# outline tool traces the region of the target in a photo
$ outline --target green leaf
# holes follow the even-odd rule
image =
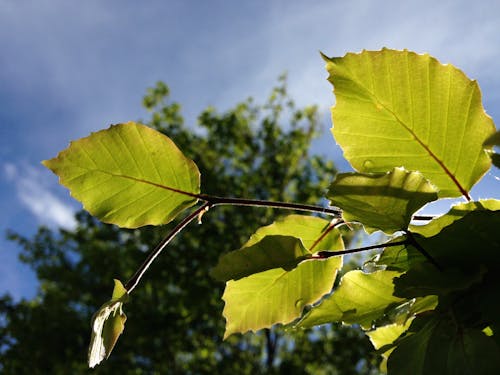
[[[338,230],[329,226],[329,222],[316,217],[297,215],[290,215],[269,225],[258,229],[241,249],[231,252],[220,257],[217,265],[211,272],[211,276],[221,281],[227,281],[233,279],[238,279],[256,273],[276,268],[282,268],[286,270],[290,270],[296,267],[298,263],[304,260],[314,252],[325,250],[343,249],[343,244]]]
[[[370,328],[373,321],[383,316],[387,308],[392,305],[403,301],[403,299],[398,297],[393,296],[393,278],[400,275],[400,272],[390,271],[378,271],[367,274],[357,270],[346,273],[342,278],[339,287],[327,298],[318,306],[311,309],[296,326],[306,328],[321,324],[339,321],[349,324],[357,323],[366,329]]]
[[[289,271],[296,267],[298,263],[306,259],[306,256],[311,255],[303,245],[300,239],[289,236],[270,235],[265,237],[259,242],[254,245],[232,252],[221,257],[217,265],[211,272],[211,276],[220,281],[236,280],[253,274],[276,268],[282,268]]]
[[[487,208],[494,209],[498,203],[492,200],[480,205],[476,202],[459,206],[444,218],[438,219],[425,230],[425,234],[436,234],[430,237],[424,237],[415,233],[414,237],[420,248],[424,249],[443,269],[439,270],[422,256],[412,244],[398,256],[412,255],[406,266],[407,272],[399,278],[394,280],[396,295],[409,298],[431,294],[443,296],[455,292],[464,293],[472,287],[479,285],[488,273],[496,273],[494,268],[498,263],[498,252],[500,245],[498,238],[495,234],[500,226],[500,211],[492,211]],[[384,254],[378,262],[387,263],[388,257],[384,260]],[[467,211],[475,207],[474,211]]]
[[[121,282],[115,279],[114,281],[115,285],[113,291],[111,300],[102,305],[100,309],[94,314],[92,321],[92,330],[90,343],[88,353],[88,361],[89,367],[93,368],[104,360],[108,358],[124,328],[126,317],[122,310],[123,303],[127,301],[128,297],[127,291]]]
[[[297,215],[290,215],[268,226],[260,228],[241,249],[222,257],[217,270],[218,275],[227,278],[231,275],[230,260],[235,260],[235,272],[239,272],[243,263],[248,262],[250,269],[265,269],[266,253],[272,253],[275,258],[271,261],[276,267],[235,280],[227,281],[223,298],[225,305],[223,314],[227,321],[225,337],[235,333],[266,328],[278,323],[287,324],[300,317],[304,307],[318,301],[322,296],[331,291],[338,270],[342,265],[342,256],[325,259],[310,259],[298,263],[295,268],[283,268],[284,264],[296,263],[297,257],[323,250],[343,250],[343,243],[338,230],[330,226],[330,222],[316,217]],[[291,249],[280,248],[283,254],[279,254],[279,250],[274,244],[285,239],[291,245]],[[290,238],[295,236],[295,242]]]
[[[349,53],[340,58],[325,58],[330,81],[335,87],[336,104],[332,111],[334,137],[344,152],[344,156],[357,171],[368,173],[385,172],[401,165],[408,170],[418,170],[438,188],[440,197],[453,197],[467,194],[470,189],[490,167],[491,162],[483,148],[483,143],[495,130],[494,124],[482,107],[480,90],[476,82],[469,79],[458,69],[450,65],[443,65],[427,54],[420,55],[412,52],[384,49],[380,51],[364,51],[358,54]]]
[[[399,277],[394,279],[395,290],[394,295],[401,297],[409,298],[418,297],[422,297],[430,295],[445,295],[457,291],[466,290],[471,286],[480,283],[485,273],[481,270],[471,270],[466,273],[455,268],[447,268],[440,270],[426,262],[414,264],[409,271]]]
[[[305,306],[315,303],[332,288],[338,270],[341,266],[341,257],[333,257],[328,259],[318,260],[307,260],[300,263],[297,267],[290,271],[279,268],[259,273],[234,281],[228,281],[222,298],[226,303],[222,314],[226,319],[226,330],[224,335],[225,339],[233,333],[242,333],[270,327],[276,323],[286,324],[291,323],[300,316]]]
[[[417,233],[425,237],[431,237],[436,235],[444,228],[463,218],[464,216],[473,211],[500,211],[500,200],[490,199],[482,200],[457,204],[452,207],[449,212],[431,221],[425,225],[411,225],[410,229],[413,233]]]
[[[496,234],[500,225],[500,211],[497,210],[493,211],[481,208],[467,213],[461,218],[455,221],[450,225],[443,227],[436,235],[427,238],[420,235],[415,235],[415,238],[421,247],[425,249],[439,264],[446,265],[447,270],[455,267],[460,269],[477,271],[482,265],[488,268],[494,264],[498,264],[498,258],[500,246],[499,238]],[[438,222],[435,226],[440,227],[443,222]]]
[[[55,158],[42,163],[60,177],[60,182],[70,190],[73,197],[82,202],[85,209],[104,222],[115,224],[122,227],[133,228],[146,225],[158,225],[167,223],[185,209],[195,204],[197,200],[195,195],[199,193],[200,178],[198,169],[192,160],[186,158],[170,139],[162,134],[146,126],[131,122],[124,124],[114,125],[107,129],[94,133],[87,137],[73,142]]]
[[[324,250],[330,250],[343,249],[344,245],[337,229],[329,230],[330,221],[325,220],[314,216],[298,215],[289,215],[275,221],[270,225],[259,228],[242,247],[248,247],[257,243],[267,236],[274,235],[290,236],[300,238],[305,248],[310,252],[316,252]]]
[[[391,344],[407,330],[411,323],[411,320],[409,320],[404,324],[392,324],[384,326],[379,327],[371,331],[366,332],[366,333],[375,349],[382,351],[381,355],[382,357],[382,361],[380,365],[380,370],[385,373],[387,373],[387,360],[390,355],[395,348],[395,346]]]
[[[407,228],[413,214],[425,204],[437,199],[437,192],[435,187],[418,172],[409,172],[401,168],[394,168],[391,172],[380,174],[365,174],[351,173],[339,174],[330,187],[328,196],[334,205],[343,209],[343,216],[346,221],[356,221],[362,223],[369,233],[378,230],[383,230],[387,235]]]
[[[392,375],[408,375],[441,374],[445,375],[466,374],[472,375],[481,374],[494,374],[498,372],[499,365],[500,351],[493,339],[477,329],[459,329],[451,319],[435,315],[423,319],[417,317],[410,326],[409,331],[416,332],[399,340],[398,345],[390,355],[388,361],[388,372]]]

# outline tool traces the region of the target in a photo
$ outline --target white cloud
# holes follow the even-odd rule
[[[15,185],[18,199],[38,220],[41,224],[48,225],[52,225],[68,229],[73,229],[76,225],[76,221],[74,217],[74,211],[72,207],[65,203],[51,192],[47,184],[44,180],[45,176],[37,169],[32,166],[26,165],[15,165],[11,163],[5,163],[3,167],[7,180]]]

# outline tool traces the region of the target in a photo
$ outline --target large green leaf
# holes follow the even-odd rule
[[[92,321],[92,328],[91,339],[88,352],[88,361],[89,367],[93,368],[109,356],[124,328],[126,317],[122,310],[123,303],[128,300],[128,295],[127,291],[121,282],[115,279],[114,282],[115,283],[111,300],[102,305],[100,309],[94,314]]]
[[[403,299],[398,297],[393,296],[393,278],[400,275],[400,272],[390,271],[378,271],[368,274],[358,270],[347,272],[342,278],[339,287],[327,298],[318,306],[310,310],[298,324],[299,327],[311,327],[316,325],[338,321],[342,321],[349,324],[357,323],[366,329],[370,328],[373,321],[381,317],[389,306],[403,301]]]
[[[436,188],[418,172],[409,172],[401,168],[394,168],[391,172],[380,174],[367,174],[351,173],[339,174],[330,187],[328,196],[334,205],[342,208],[345,221],[357,221],[362,223],[368,232],[372,232],[376,230],[381,230],[388,234],[407,229],[410,222],[412,215],[425,204],[437,199]]]
[[[282,268],[286,270],[291,270],[300,262],[318,251],[327,250],[343,249],[342,239],[337,229],[331,227],[328,221],[315,217],[299,215],[290,215],[269,225],[258,229],[244,245],[240,249],[221,256],[217,265],[211,272],[212,277],[222,281],[241,278],[256,273],[276,268]]]
[[[427,54],[420,55],[412,52],[384,49],[380,51],[364,51],[358,54],[349,53],[340,58],[325,58],[330,81],[335,87],[336,104],[332,111],[334,137],[344,151],[344,156],[358,172],[385,172],[401,165],[408,170],[418,170],[438,188],[440,197],[453,197],[466,194],[470,189],[490,167],[491,161],[483,148],[483,143],[495,130],[494,124],[482,107],[480,90],[476,82],[469,79],[459,70],[451,65],[443,65]]]
[[[168,223],[179,213],[197,202],[195,194],[199,193],[200,178],[198,169],[192,160],[186,158],[169,138],[146,126],[131,122],[124,124],[114,125],[107,129],[94,133],[87,137],[73,142],[55,158],[42,163],[60,177],[60,182],[70,190],[73,197],[82,202],[85,209],[102,221],[129,228],[133,228],[146,225],[158,225]]]
[[[304,307],[317,301],[332,289],[338,269],[342,266],[342,256],[325,259],[311,259],[297,263],[303,255],[323,250],[343,250],[343,242],[337,229],[331,227],[330,222],[316,217],[297,215],[290,215],[268,226],[260,228],[241,249],[222,257],[215,273],[222,279],[237,278],[243,268],[247,274],[249,269],[263,271],[235,280],[227,281],[223,298],[225,305],[223,314],[227,321],[225,338],[234,333],[266,328],[278,323],[287,324],[300,317]],[[275,244],[289,242],[292,248],[286,249]],[[269,261],[277,268],[269,269],[265,263]],[[284,265],[296,265],[295,269]],[[271,258],[267,258],[266,253],[272,254]],[[234,271],[230,268],[234,261]]]
[[[226,325],[225,338],[234,333],[243,333],[250,330],[254,331],[271,326],[278,323],[285,324],[291,323],[300,316],[305,306],[315,303],[332,288],[338,270],[341,266],[341,257],[333,257],[328,259],[318,260],[307,260],[302,262],[295,268],[290,271],[278,268],[259,273],[237,280],[228,281],[222,298],[225,302],[223,314],[226,319]]]

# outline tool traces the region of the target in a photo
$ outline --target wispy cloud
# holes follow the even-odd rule
[[[41,224],[69,229],[75,228],[76,224],[73,207],[65,203],[50,191],[48,184],[44,181],[45,177],[39,170],[32,166],[22,164],[18,165],[11,163],[4,163],[3,168],[8,181],[15,185],[17,196],[20,201],[38,220]]]

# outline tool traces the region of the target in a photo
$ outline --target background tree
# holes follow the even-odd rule
[[[311,331],[283,332],[279,327],[253,334],[231,336],[227,341],[221,341],[224,329],[222,293],[223,285],[212,280],[208,273],[222,253],[239,248],[258,226],[269,224],[284,212],[260,208],[237,208],[226,206],[212,210],[203,217],[203,225],[194,225],[177,237],[150,269],[127,305],[129,323],[110,359],[94,371],[100,374],[220,373],[225,374],[265,373],[361,374],[376,373],[376,365],[369,342],[358,329],[339,326],[326,326]],[[113,278],[125,279],[132,275],[147,253],[169,230],[170,226],[127,230],[101,223],[82,211],[77,214],[77,227],[71,231],[60,229],[56,231],[43,227],[31,239],[12,233],[8,235],[22,247],[21,260],[34,269],[41,284],[36,298],[15,303],[7,294],[0,299],[0,365],[4,373],[56,374],[83,373],[87,371],[86,356],[91,316],[109,296]],[[263,106],[248,99],[222,114],[210,107],[199,115],[199,127],[194,130],[185,127],[178,103],[169,101],[169,88],[161,82],[149,90],[143,104],[152,114],[149,125],[172,138],[186,156],[193,159],[201,170],[203,191],[208,194],[319,204],[335,172],[332,162],[309,154],[310,143],[319,130],[317,107],[297,108],[288,95],[284,76]]]

